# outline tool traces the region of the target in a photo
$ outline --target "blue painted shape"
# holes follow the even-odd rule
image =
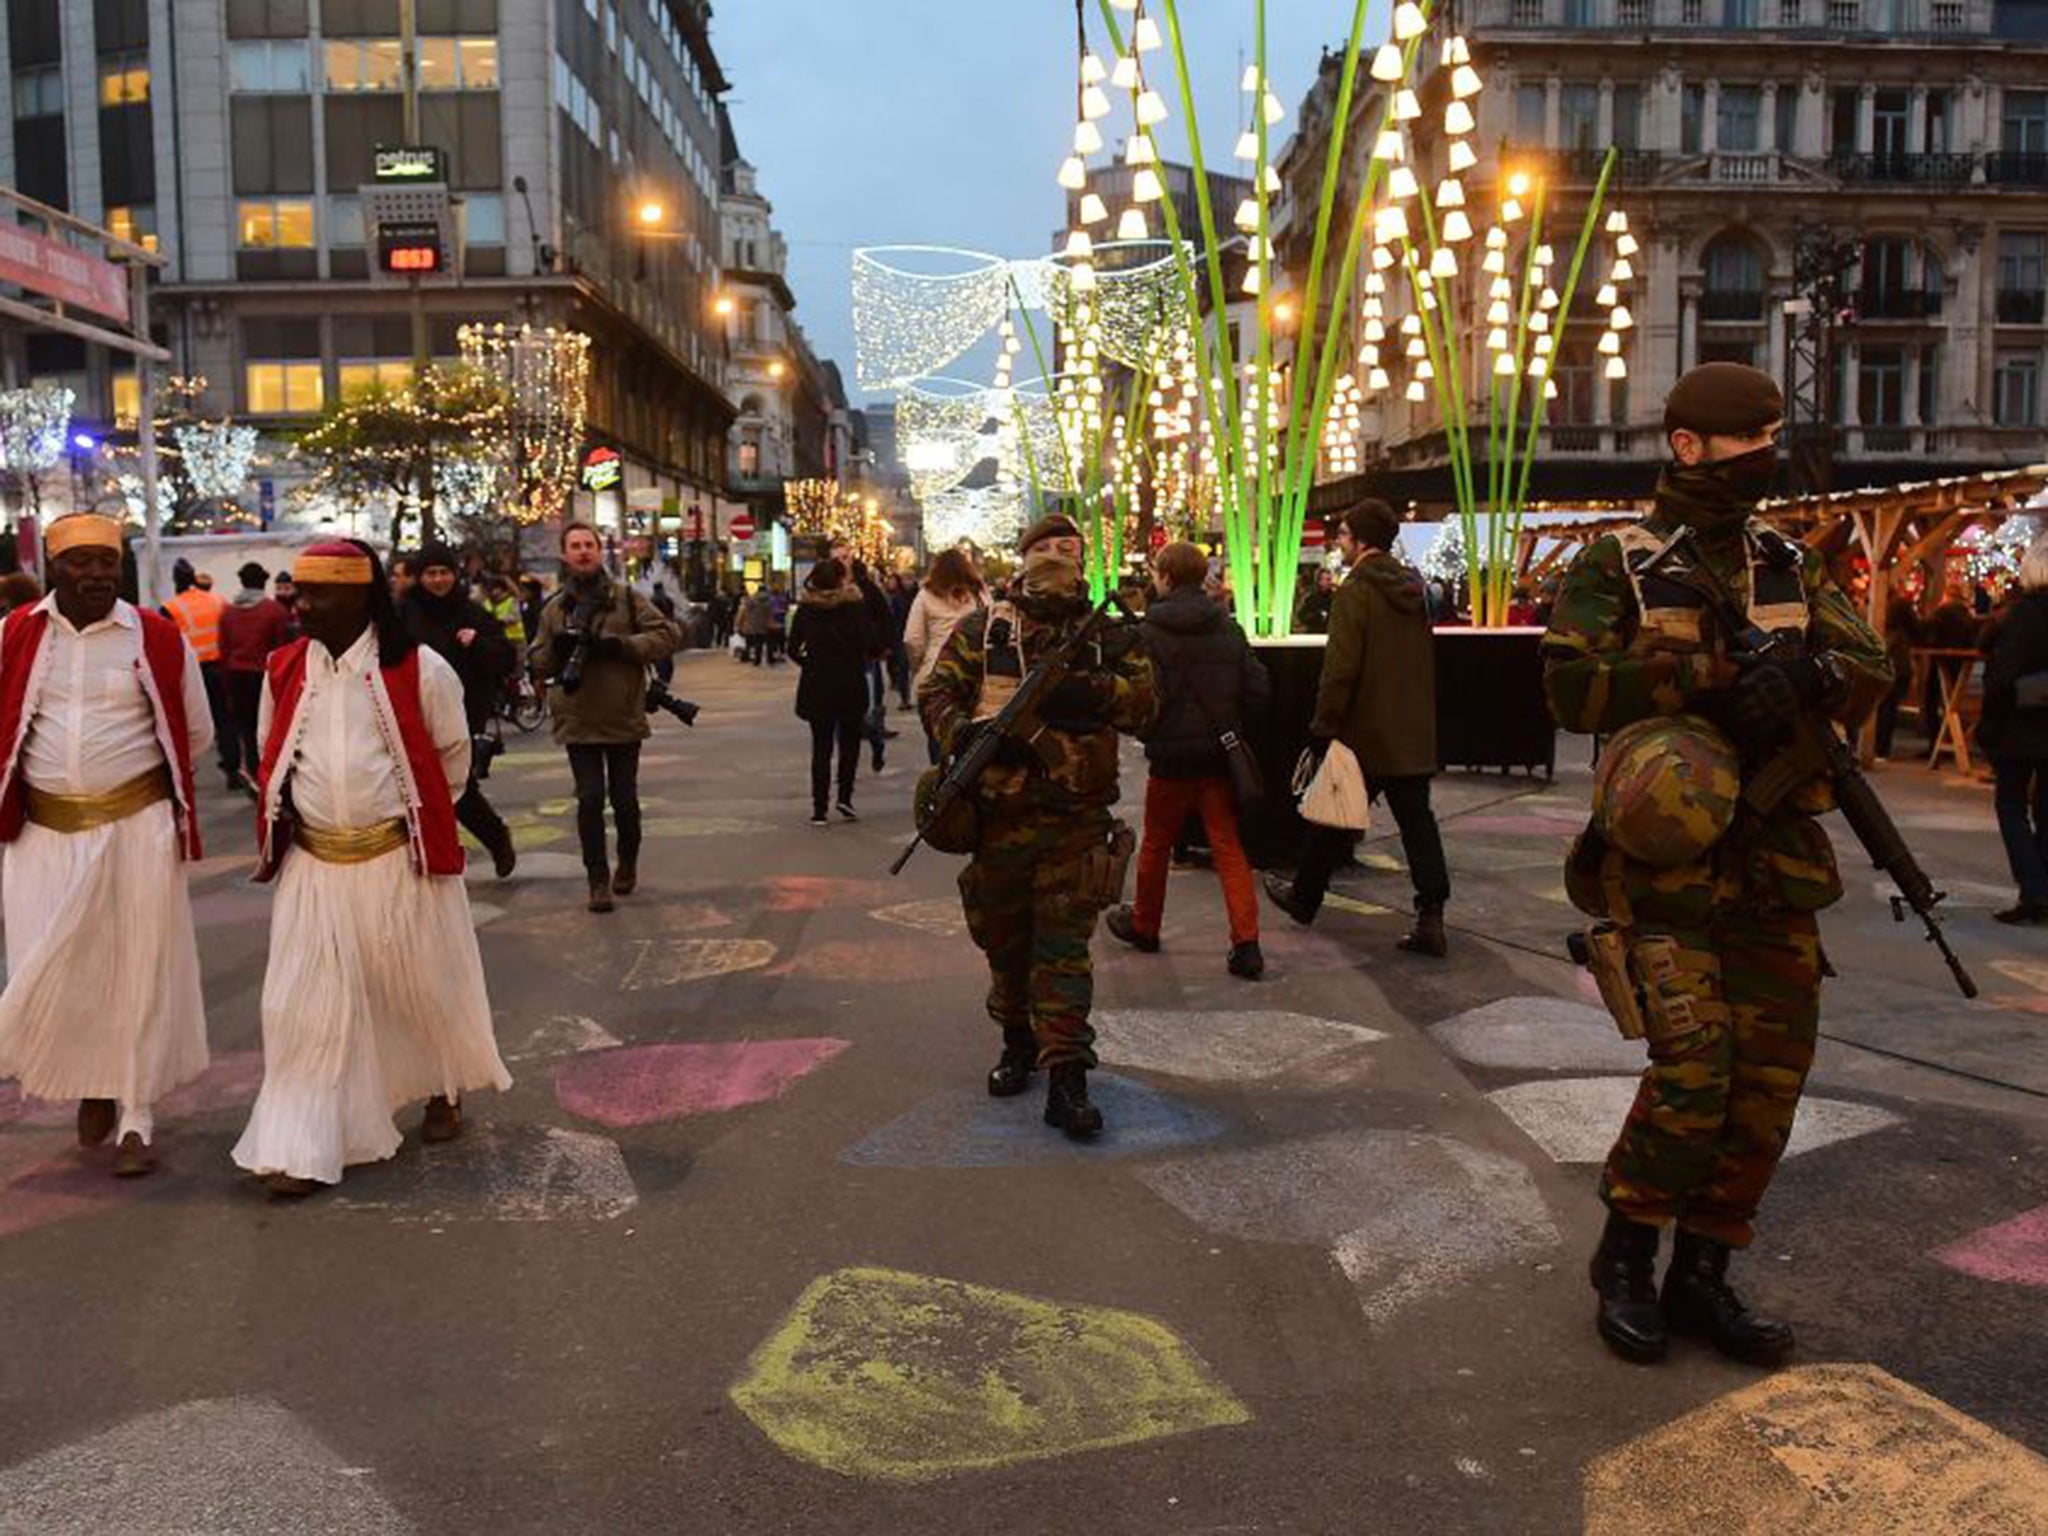
[[[1108,1129],[1092,1142],[1076,1143],[1042,1122],[1043,1089],[1010,1099],[993,1099],[979,1090],[947,1090],[928,1099],[843,1152],[840,1160],[862,1167],[1014,1167],[1120,1159],[1179,1149],[1216,1139],[1229,1127],[1221,1117],[1129,1078],[1097,1072],[1090,1077],[1090,1095],[1103,1111]]]

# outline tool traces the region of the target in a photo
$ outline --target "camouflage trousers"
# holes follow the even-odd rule
[[[1651,1023],[1650,1059],[1625,1124],[1604,1168],[1600,1194],[1609,1207],[1634,1221],[1659,1225],[1673,1220],[1684,1230],[1739,1248],[1751,1242],[1753,1220],[1787,1143],[1816,1045],[1822,963],[1817,921],[1811,912],[1717,903],[1710,928],[1660,924],[1638,909],[1630,934],[1632,963],[1643,978],[1652,1016],[1662,1007],[1667,1027]],[[1643,975],[1644,946],[1665,944],[1656,982]]]
[[[1096,1063],[1089,1017],[1092,1001],[1091,937],[1102,906],[1081,890],[1083,861],[1102,847],[1112,824],[1108,810],[1094,807],[1068,812],[1005,813],[983,808],[975,853],[959,878],[965,916],[974,942],[986,955],[991,975],[986,1009],[1012,1047],[1035,1045],[1041,1068],[1075,1061],[1092,1068]]]

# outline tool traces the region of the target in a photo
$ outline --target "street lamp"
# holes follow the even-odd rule
[[[770,361],[768,365],[767,371],[770,378],[778,381],[782,379],[786,372],[786,365],[783,360],[778,358]]]
[[[642,202],[637,209],[637,218],[641,225],[652,228],[661,224],[665,216],[665,209],[659,201],[648,200]]]
[[[729,318],[735,313],[736,307],[734,299],[728,294],[720,294],[715,300],[713,305],[714,313],[721,318]]]

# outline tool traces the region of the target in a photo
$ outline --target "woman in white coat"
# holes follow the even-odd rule
[[[904,646],[914,673],[914,682],[919,690],[935,668],[946,643],[961,620],[986,605],[984,584],[967,551],[955,547],[937,554],[910,610],[904,633]],[[936,765],[940,756],[938,744],[928,736],[929,759]]]

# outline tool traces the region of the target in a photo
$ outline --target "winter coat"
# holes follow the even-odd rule
[[[1340,739],[1356,754],[1367,776],[1381,779],[1433,774],[1439,769],[1435,720],[1434,644],[1423,582],[1417,572],[1389,553],[1381,552],[1359,560],[1339,587],[1332,608],[1329,637],[1311,731],[1315,737]]]
[[[1271,697],[1270,680],[1236,622],[1198,586],[1170,590],[1148,606],[1139,632],[1153,664],[1160,703],[1159,715],[1142,737],[1151,774],[1161,778],[1222,777],[1229,771],[1217,733],[1223,729],[1240,729],[1247,719],[1263,713]]]
[[[1984,678],[1982,714],[1976,735],[1986,751],[1997,760],[2048,760],[2048,707],[2019,708],[2015,697],[2018,678],[2048,670],[2048,590],[2027,591],[2013,602],[1996,635]]]
[[[765,636],[773,632],[775,624],[772,596],[765,590],[758,590],[744,599],[739,611],[739,631],[745,637]]]
[[[262,673],[268,654],[291,639],[291,618],[282,604],[258,590],[244,588],[229,604],[221,616],[219,632],[223,670],[230,673]]]
[[[625,585],[601,576],[590,593],[580,593],[571,580],[544,605],[530,651],[530,665],[535,677],[548,680],[547,700],[553,720],[553,739],[561,745],[634,743],[650,735],[645,704],[646,667],[675,653],[680,638],[676,627],[663,618],[648,600]],[[579,601],[588,594],[597,605],[590,634],[618,637],[624,649],[619,657],[601,657],[587,650],[581,685],[574,694],[566,693],[556,680],[569,652],[560,642]]]
[[[517,665],[517,655],[499,620],[457,588],[438,600],[417,584],[399,605],[400,616],[412,638],[447,660],[462,683],[466,716],[472,737],[487,730],[503,685]],[[458,637],[462,630],[476,631],[472,642],[465,646]]]
[[[860,594],[866,606],[871,646],[871,660],[885,656],[893,645],[894,623],[888,597],[871,577],[856,578]]]
[[[911,605],[903,634],[905,649],[914,669],[914,682],[920,685],[930,676],[947,641],[961,621],[985,606],[983,598],[972,593],[957,601],[920,586]]]
[[[856,586],[844,585],[827,591],[806,589],[792,623],[789,652],[801,669],[794,712],[805,721],[831,723],[863,720],[870,706],[866,667],[877,642],[864,596]]]

